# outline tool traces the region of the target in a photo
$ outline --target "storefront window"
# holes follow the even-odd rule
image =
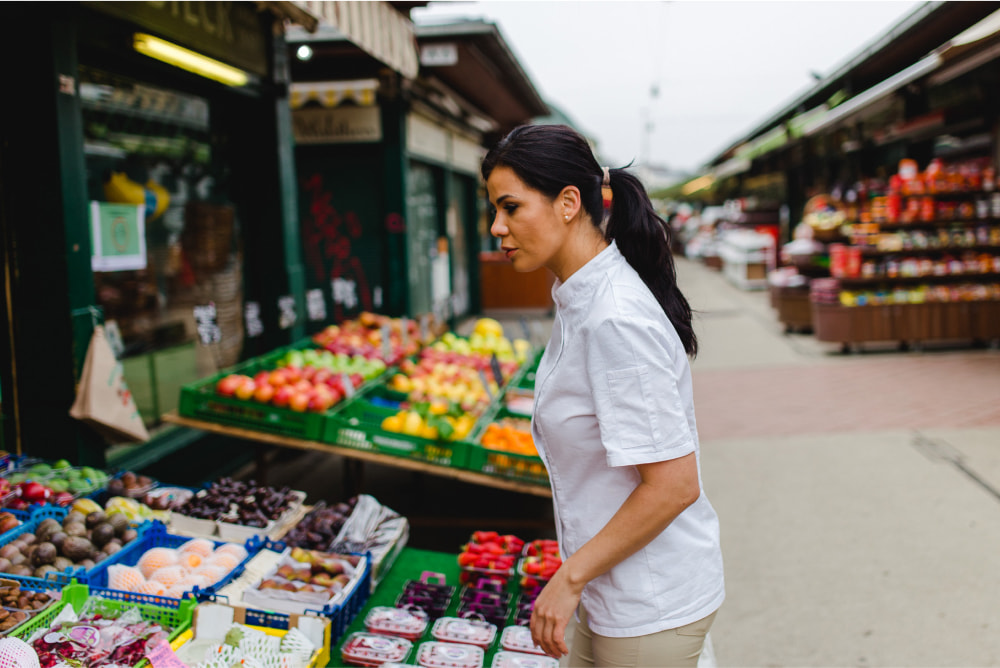
[[[115,210],[104,205],[125,205],[122,211],[138,211],[143,223],[144,258],[120,268],[109,262],[95,262],[96,301],[120,332],[126,377],[146,425],[155,428],[162,414],[177,407],[180,386],[237,362],[242,345],[242,255],[238,222],[228,191],[227,145],[213,129],[212,107],[209,99],[88,68],[81,68],[80,81],[88,188],[94,217]],[[138,229],[130,218],[121,236]]]

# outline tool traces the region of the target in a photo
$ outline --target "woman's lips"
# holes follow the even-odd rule
[[[518,249],[514,248],[503,247],[502,249],[505,253],[507,259],[510,259],[517,250]]]

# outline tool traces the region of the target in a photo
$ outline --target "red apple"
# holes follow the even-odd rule
[[[216,385],[216,392],[223,396],[233,396],[242,379],[241,375],[235,374],[229,374],[218,381]]]
[[[327,384],[329,379],[334,375],[332,371],[328,369],[322,368],[317,370],[311,379],[314,385]]]
[[[295,393],[292,387],[286,384],[276,388],[274,395],[271,400],[272,404],[279,407],[287,407],[291,398]]]
[[[268,378],[269,383],[276,388],[285,385],[289,382],[289,372],[284,368],[280,368],[271,371]]]

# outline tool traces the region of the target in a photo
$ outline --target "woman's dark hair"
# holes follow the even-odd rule
[[[697,339],[693,329],[690,306],[678,287],[671,248],[671,229],[655,211],[642,183],[624,168],[609,169],[612,202],[603,235],[610,241],[614,240],[620,251],[651,291],[678,333],[688,355],[694,357],[697,352]],[[602,190],[603,172],[585,138],[565,125],[528,125],[514,128],[485,157],[480,170],[485,181],[498,166],[509,167],[530,187],[553,199],[568,185],[579,187],[583,207],[595,226],[600,229],[605,218]]]

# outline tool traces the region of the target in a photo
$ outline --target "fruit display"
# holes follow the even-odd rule
[[[537,455],[538,453],[533,441],[530,419],[517,417],[505,417],[489,424],[486,428],[480,440],[480,445],[487,449],[526,455]]]
[[[343,382],[340,375],[323,374],[315,367],[283,367],[270,370],[262,370],[252,377],[244,374],[233,373],[225,375],[216,382],[215,389],[218,395],[289,409],[296,412],[307,412],[324,413],[342,400],[345,395]],[[364,380],[357,374],[351,379],[352,387],[359,387]],[[315,380],[317,375],[327,380]]]
[[[304,495],[300,492],[294,492],[287,487],[277,488],[257,484],[255,480],[239,481],[224,477],[196,493],[175,511],[179,514],[198,519],[218,520],[220,522],[259,528],[266,528],[285,514],[301,505]]]
[[[352,632],[344,642],[341,649],[341,656],[344,664],[354,666],[380,666],[391,663],[400,664],[408,658],[414,643],[404,638],[377,633],[361,632]]]
[[[144,552],[132,563],[118,563],[109,565],[107,569],[107,584],[110,589],[174,598],[182,597],[196,588],[203,589],[216,585],[223,580],[247,558],[248,552],[244,546],[234,543],[221,543],[201,538],[193,538],[174,548],[161,546],[151,547]]]
[[[437,440],[456,441],[465,439],[471,432],[476,422],[475,416],[465,412],[455,404],[436,401],[416,403],[402,402],[398,412],[383,419],[379,426],[386,431],[414,436],[429,440]]]
[[[539,539],[531,542],[524,547],[524,555],[518,563],[517,569],[522,578],[521,587],[531,587],[550,580],[562,563],[559,548],[557,541],[548,539]]]
[[[54,598],[47,592],[22,590],[19,582],[7,579],[0,579],[0,622],[0,634],[4,634],[25,621],[52,602]]]
[[[152,520],[158,520],[165,523],[170,521],[170,513],[162,510],[156,510],[133,498],[117,496],[109,498],[105,503],[104,510],[107,516],[122,515],[133,525]],[[74,503],[73,508],[83,501],[91,501],[87,499],[81,499]]]
[[[353,497],[347,501],[329,505],[324,501],[317,502],[309,512],[289,530],[282,540],[289,546],[322,551],[328,550],[355,507],[358,497]]]
[[[417,361],[407,359],[400,362],[399,373],[394,374],[387,384],[390,389],[405,394],[413,401],[419,402],[423,401],[442,400],[458,404],[464,411],[478,415],[488,406],[501,388],[493,374],[492,358],[478,353],[443,352],[433,348],[422,350]],[[509,379],[516,371],[519,363],[512,361],[498,362],[503,379]]]
[[[422,345],[420,327],[416,320],[406,320],[405,337],[403,319],[363,311],[356,319],[344,321],[339,325],[331,325],[311,337],[314,343],[331,352],[347,355],[360,355],[370,359],[379,359],[389,366],[395,365],[405,357],[416,354]],[[383,333],[386,329],[389,333],[388,343],[383,343]]]
[[[38,462],[6,474],[5,478],[12,488],[20,490],[18,502],[8,505],[14,508],[25,508],[32,503],[53,503],[57,505],[67,505],[68,501],[75,497],[92,493],[105,487],[109,477],[105,471],[88,466],[75,468],[66,460],[60,460],[53,463]],[[0,486],[0,494],[4,491]],[[27,485],[32,482],[37,485]]]
[[[113,496],[136,498],[141,498],[147,493],[156,485],[156,481],[147,476],[137,474],[131,471],[125,471],[119,476],[112,478],[107,482],[106,491],[108,495]]]
[[[48,630],[34,635],[31,644],[38,657],[38,664],[43,668],[69,666],[101,667],[137,666],[156,646],[168,639],[170,630],[159,623],[145,620],[137,608],[128,608],[116,617],[111,616],[108,610],[101,608],[99,612],[66,618],[60,615]],[[89,642],[80,642],[80,638],[94,638]]]
[[[323,552],[298,548],[289,548],[273,570],[266,575],[257,583],[244,591],[242,600],[249,605],[263,609],[292,613],[301,613],[308,609],[322,608],[339,600],[341,594],[360,577],[364,568],[362,556]]]
[[[315,665],[313,659],[319,649],[305,633],[294,627],[283,633],[280,640],[264,631],[234,622],[225,629],[225,635],[217,638],[199,635],[192,641],[181,646],[176,652],[177,659],[190,668],[217,668],[221,666],[271,666],[283,668],[304,668]]]
[[[450,332],[442,335],[439,341],[432,344],[431,348],[443,352],[450,351],[464,354],[477,353],[484,354],[488,357],[494,354],[501,362],[512,361],[520,365],[527,361],[532,351],[532,344],[525,339],[518,338],[510,339],[505,336],[502,325],[497,320],[490,318],[480,318],[476,322],[470,335],[466,340]]]
[[[479,577],[486,577],[505,581],[514,573],[514,568],[525,542],[515,535],[501,535],[494,531],[475,531],[470,540],[463,546],[458,558],[458,563],[462,571],[460,581],[464,584],[476,582]]]
[[[0,549],[0,571],[11,575],[44,578],[51,573],[60,573],[80,567],[90,571],[96,564],[115,554],[139,535],[122,516],[108,516],[100,510],[86,515],[71,510],[61,522],[54,518],[45,518],[38,523],[33,532],[26,531],[14,537]]]

